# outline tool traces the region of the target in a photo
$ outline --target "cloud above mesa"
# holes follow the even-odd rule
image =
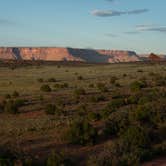
[[[137,25],[136,28],[138,31],[148,31],[159,32],[166,33],[166,26],[162,26],[152,25]]]
[[[135,30],[131,31],[123,32],[126,34],[128,34],[133,35],[131,34],[135,35],[133,34],[139,34],[145,32],[152,32],[165,33],[166,35],[166,26],[162,26],[153,24],[149,25],[151,24],[147,25],[149,24],[143,24],[141,25],[136,25]]]
[[[133,15],[145,13],[149,11],[148,9],[135,9],[137,10],[123,11],[109,10],[93,10],[91,13],[92,15],[100,17],[111,17],[115,16],[128,15]]]

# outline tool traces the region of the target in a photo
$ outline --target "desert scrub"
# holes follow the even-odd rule
[[[97,136],[97,132],[95,128],[86,120],[82,119],[78,120],[72,122],[66,135],[66,139],[70,142],[68,143],[83,145],[93,145],[96,141]]]
[[[49,85],[47,84],[45,84],[41,86],[40,89],[41,91],[46,92],[51,92],[51,89]]]

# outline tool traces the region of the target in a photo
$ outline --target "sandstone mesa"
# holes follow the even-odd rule
[[[109,50],[103,50],[83,49],[72,48],[54,47],[0,47],[0,59],[15,60],[34,60],[55,61],[77,61],[93,63],[106,63],[127,62],[132,62],[141,61],[141,58],[133,51],[129,51]]]

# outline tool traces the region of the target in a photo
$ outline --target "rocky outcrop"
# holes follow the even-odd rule
[[[35,60],[54,61],[79,61],[95,63],[110,63],[123,62],[127,62],[142,61],[139,57],[135,52],[131,51],[102,50],[82,49],[68,48],[52,47],[54,48],[49,47],[35,48],[26,47],[22,48],[23,47],[14,47],[16,48],[11,47],[9,48],[1,47],[0,50],[0,59],[25,60]]]
[[[150,61],[161,61],[163,59],[161,57],[155,54],[151,53],[148,58]]]

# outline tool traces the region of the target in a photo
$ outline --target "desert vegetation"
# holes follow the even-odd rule
[[[21,165],[26,166],[53,166],[66,165],[111,166],[126,166],[141,165],[158,157],[165,158],[166,152],[166,69],[164,61],[159,63],[139,63],[117,64],[70,64],[25,64],[15,64],[13,71],[9,65],[4,65],[0,67],[0,147],[0,165],[5,166]]]

